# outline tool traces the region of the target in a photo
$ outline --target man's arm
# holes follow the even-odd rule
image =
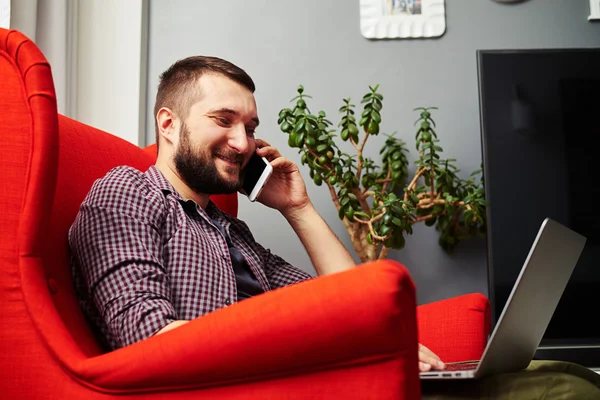
[[[69,243],[77,263],[77,269],[84,284],[79,290],[87,290],[85,297],[92,303],[98,318],[102,319],[99,327],[112,348],[122,347],[150,336],[178,318],[171,302],[169,280],[162,261],[160,222],[161,211],[164,206],[164,200],[159,194],[153,195],[138,172],[125,168],[112,170],[105,178],[96,183],[86,198],[69,233]]]
[[[284,215],[300,239],[308,253],[314,267],[319,276],[343,271],[354,267],[355,263],[352,257],[344,246],[316,210],[310,201],[306,206],[301,209],[290,211]]]
[[[184,325],[190,321],[184,320],[178,320],[170,323],[154,334],[158,335],[169,331]]]
[[[304,181],[296,165],[288,159],[281,156],[278,150],[263,140],[256,139],[257,154],[266,157],[274,168],[273,173],[258,200],[269,207],[279,210],[295,231],[307,251],[315,269],[319,275],[329,274],[346,270],[356,265],[352,257],[323,219],[317,212],[308,196]]]

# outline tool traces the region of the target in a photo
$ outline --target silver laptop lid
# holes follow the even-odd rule
[[[516,371],[527,368],[537,349],[585,245],[586,238],[554,220],[547,218],[542,224],[500,317],[491,336],[476,373],[477,377],[496,373]]]

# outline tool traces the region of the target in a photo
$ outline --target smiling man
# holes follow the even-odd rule
[[[268,160],[273,167],[273,173],[257,201],[279,211],[291,225],[308,253],[318,275],[340,272],[355,266],[354,260],[312,205],[297,166],[264,141],[254,137],[259,122],[252,79],[239,67],[219,58],[196,56],[178,61],[161,75],[154,109],[158,150],[156,164],[144,172],[125,166],[117,167],[96,182],[82,204],[69,233],[69,241],[72,251],[72,270],[81,307],[100,333],[107,347],[116,349],[175,328],[222,307],[271,290],[311,278],[309,274],[292,266],[256,242],[245,223],[220,211],[208,198],[213,194],[234,193],[242,188],[243,169],[254,152]],[[432,366],[443,367],[437,356],[421,345],[420,352],[420,368],[426,370]]]

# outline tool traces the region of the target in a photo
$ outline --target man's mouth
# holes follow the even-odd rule
[[[215,157],[220,159],[220,160],[224,161],[229,164],[234,165],[241,166],[243,161],[242,161],[241,157],[233,156],[228,156],[221,154],[215,154]]]

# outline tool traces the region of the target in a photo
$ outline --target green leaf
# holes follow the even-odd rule
[[[338,216],[340,220],[343,220],[345,215],[345,207],[340,207],[340,209],[338,211]]]
[[[370,115],[372,120],[378,123],[382,122],[381,121],[381,117],[378,111],[373,110]]]
[[[370,217],[369,215],[361,211],[356,211],[355,210],[354,215],[356,218],[357,216],[368,220]]]
[[[294,129],[296,132],[300,132],[303,130],[305,123],[305,119],[303,118],[301,118],[296,124],[294,128]]]
[[[377,135],[379,132],[379,123],[378,123],[372,119],[368,126],[368,130],[370,134]]]
[[[380,229],[381,236],[386,236],[387,234],[391,229],[392,228],[388,225],[383,225]]]
[[[314,132],[314,128],[311,122],[309,120],[305,125],[306,130],[308,134],[312,134]]]
[[[395,161],[399,161],[402,157],[403,155],[401,151],[400,150],[396,150],[392,155],[392,160]]]
[[[352,207],[348,206],[346,210],[345,215],[348,220],[353,221],[354,215],[354,211]]]
[[[296,147],[302,147],[304,143],[304,139],[305,135],[304,133],[301,133],[296,136],[295,141]]]
[[[319,144],[321,145],[317,146],[316,151],[319,153],[323,152],[325,150],[329,147],[328,144]]]
[[[393,241],[392,248],[396,250],[402,250],[405,246],[405,239],[403,235],[401,234],[397,234],[393,239]]]
[[[400,227],[402,227],[402,222],[399,218],[395,217],[392,219],[392,223],[397,226]]]
[[[288,133],[292,130],[292,126],[286,121],[281,124],[281,130],[286,133]]]

